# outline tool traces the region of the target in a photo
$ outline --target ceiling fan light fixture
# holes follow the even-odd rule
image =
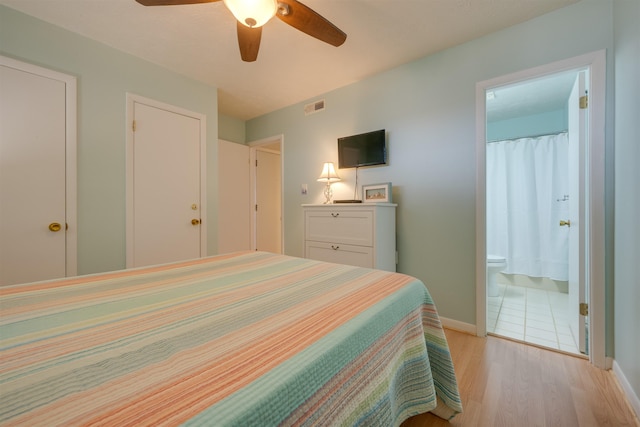
[[[251,28],[260,27],[270,20],[275,14],[277,10],[277,0],[223,0],[225,5],[232,13],[239,22],[246,26]]]

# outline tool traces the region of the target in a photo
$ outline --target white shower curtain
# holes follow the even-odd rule
[[[568,227],[559,227],[560,219],[567,219],[569,214],[568,171],[568,133],[562,134],[487,143],[486,153],[487,165],[487,253],[506,257],[508,264],[506,273],[549,278],[568,281]]]

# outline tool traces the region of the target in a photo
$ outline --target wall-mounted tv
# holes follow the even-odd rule
[[[379,165],[383,165],[387,164],[387,155],[385,129],[374,131],[361,134],[338,138],[338,165],[339,169]]]

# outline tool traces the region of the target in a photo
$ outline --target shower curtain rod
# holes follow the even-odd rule
[[[568,132],[568,129],[554,133],[547,133],[534,135],[524,136],[516,138],[506,139],[505,138],[486,141],[486,143],[491,143],[503,141],[513,141],[518,139],[529,138],[540,138],[538,137],[557,135]]]

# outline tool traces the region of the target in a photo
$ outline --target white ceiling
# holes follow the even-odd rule
[[[346,42],[337,48],[314,39],[274,18],[264,26],[259,57],[253,64],[241,61],[237,45],[235,20],[222,2],[181,6],[145,7],[132,0],[0,0],[2,4],[139,57],[218,88],[220,113],[246,120],[314,97],[424,56],[522,22],[579,1],[572,0],[302,0],[305,4],[332,22],[347,34]]]

